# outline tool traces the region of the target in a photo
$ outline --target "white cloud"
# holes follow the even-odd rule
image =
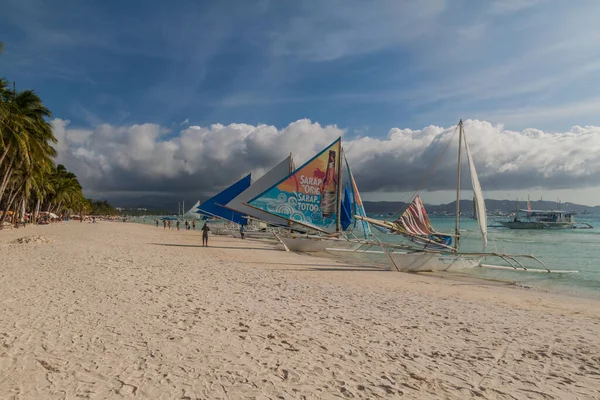
[[[335,126],[323,126],[306,120],[299,120],[280,130],[272,126],[263,125],[233,124],[227,125],[215,124],[208,127],[191,126],[181,131],[176,137],[166,136],[167,130],[155,124],[144,124],[120,127],[103,124],[92,130],[68,129],[68,120],[54,119],[52,124],[58,143],[58,162],[63,163],[78,175],[84,187],[94,192],[191,191],[200,194],[210,194],[231,183],[242,175],[251,171],[262,173],[293,151],[297,160],[306,160],[315,152],[345,132]]]
[[[169,131],[153,123],[120,127],[101,125],[93,130],[69,129],[69,121],[55,119],[52,123],[58,142],[59,161],[77,174],[86,190],[110,198],[112,194],[139,193],[140,199],[146,193],[187,193],[194,198],[212,194],[249,172],[254,172],[256,178],[291,152],[299,165],[345,132],[336,126],[323,126],[305,119],[296,121],[281,129],[268,125],[231,124],[227,125],[215,124],[208,127],[190,126],[176,136],[166,135]],[[600,186],[600,160],[595,156],[600,150],[600,126],[575,126],[566,132],[550,133],[535,129],[512,131],[485,121],[466,120],[465,129],[484,190],[510,190],[532,188],[561,189]],[[414,191],[424,183],[425,177],[442,150],[455,134],[453,141],[423,188],[429,190],[451,190],[455,181],[457,143],[456,127],[429,126],[419,130],[392,128],[385,138],[360,137],[344,142],[347,156],[361,190],[365,192],[392,191]]]

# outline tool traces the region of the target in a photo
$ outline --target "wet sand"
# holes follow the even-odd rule
[[[462,399],[476,396],[488,399],[600,399],[600,301],[570,297],[533,290],[469,280],[397,273],[367,266],[346,265],[333,260],[279,251],[261,242],[210,236],[210,247],[202,248],[200,231],[169,231],[145,225],[102,222],[95,224],[68,223],[0,232],[0,399],[142,398],[161,399],[250,398],[429,398]]]

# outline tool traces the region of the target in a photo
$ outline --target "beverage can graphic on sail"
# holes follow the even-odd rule
[[[286,219],[295,223],[324,232],[331,233],[337,231],[338,205],[338,169],[340,160],[341,138],[335,141],[279,182],[247,202],[249,206]]]
[[[320,193],[321,197],[320,201],[321,213],[323,217],[328,217],[335,214],[336,210],[337,196],[336,156],[336,150],[330,150],[329,153],[328,164],[325,177],[322,183]]]
[[[347,208],[349,215],[346,216],[342,213],[341,223],[344,231],[351,230],[357,233],[361,232],[365,239],[369,239],[372,234],[370,228],[369,223],[363,220],[357,220],[354,216],[367,217],[360,194],[346,157],[344,157],[344,168],[342,168],[342,177],[339,178],[339,181],[342,186],[342,191],[344,194],[342,202],[342,208],[344,212]],[[344,208],[347,197],[351,204]],[[348,228],[347,228],[343,225],[348,225]]]

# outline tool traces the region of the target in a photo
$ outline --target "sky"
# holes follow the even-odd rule
[[[428,203],[452,202],[456,178],[455,125],[461,118],[487,198],[541,197],[591,205],[600,204],[600,163],[595,155],[600,148],[600,2],[593,0],[570,2],[554,0],[428,0],[184,1],[172,3],[152,1],[3,0],[0,16],[0,39],[6,47],[0,58],[0,76],[16,81],[17,89],[35,89],[52,111],[60,161],[78,175],[87,195],[125,205],[161,205],[206,198],[250,171],[256,178],[291,152],[299,164],[340,135],[360,190],[366,200],[406,200],[420,187]],[[432,174],[428,171],[450,138],[454,139]]]

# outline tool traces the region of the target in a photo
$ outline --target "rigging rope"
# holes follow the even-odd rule
[[[442,150],[431,167],[429,169],[422,183],[418,188],[410,199],[410,201],[404,205],[399,209],[392,214],[392,217],[399,213],[405,211],[408,206],[412,203],[418,194],[423,188],[435,170],[437,166],[441,160],[441,158],[444,154],[449,146],[452,142],[458,130],[459,125],[457,124],[451,137]]]

